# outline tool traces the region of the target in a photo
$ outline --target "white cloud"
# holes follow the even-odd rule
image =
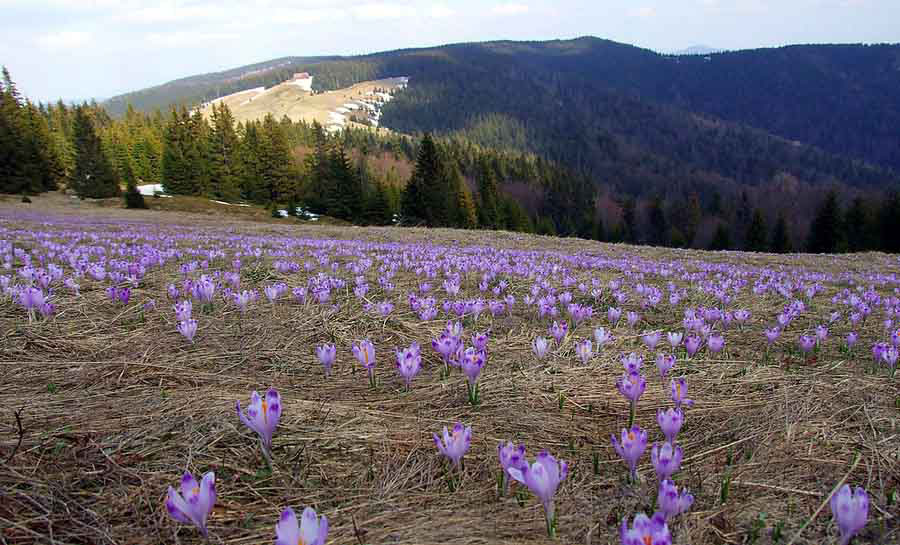
[[[649,18],[654,17],[657,13],[656,7],[645,6],[633,9],[629,12],[629,16],[633,17],[642,18]]]
[[[62,31],[44,34],[39,36],[35,39],[36,44],[43,48],[52,50],[78,48],[85,45],[91,41],[92,36],[89,32],[73,31]]]
[[[372,20],[395,19],[409,17],[415,15],[415,9],[408,5],[401,4],[381,3],[376,4],[365,4],[354,7],[353,12],[359,19]]]
[[[237,33],[219,33],[187,32],[177,31],[179,32],[159,33],[150,33],[145,36],[146,43],[152,46],[160,48],[183,47],[188,47],[206,45],[227,42],[241,38],[241,35]]]
[[[515,3],[507,3],[503,4],[497,5],[490,10],[494,15],[518,15],[527,13],[530,9],[528,5]]]

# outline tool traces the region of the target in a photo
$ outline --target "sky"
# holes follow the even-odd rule
[[[284,56],[349,55],[458,42],[506,39],[521,40],[563,39],[591,35],[668,53],[700,44],[726,49],[741,49],[803,43],[900,43],[900,0],[330,0],[0,0],[0,64],[7,66],[22,93],[34,100],[105,98],[187,76],[227,69]]]

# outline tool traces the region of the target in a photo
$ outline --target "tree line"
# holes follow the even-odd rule
[[[898,251],[896,237],[900,207],[896,193],[848,194],[840,189],[823,195],[791,180],[781,182],[804,196],[808,211],[795,206],[790,210],[765,202],[769,187],[748,188],[735,195],[699,186],[633,195],[527,151],[499,149],[460,134],[438,137],[428,134],[409,135],[352,129],[329,135],[321,126],[267,116],[259,121],[237,122],[225,104],[215,104],[208,116],[183,108],[145,114],[128,107],[123,118],[113,119],[98,105],[34,104],[21,97],[6,71],[0,107],[0,191],[7,193],[36,193],[67,187],[86,199],[124,195],[130,207],[143,206],[136,184],[161,184],[167,193],[258,204],[273,209],[304,210],[363,225],[393,224],[509,230],[663,246],[784,252],[805,250],[823,252],[877,250]],[[385,156],[391,168],[373,168]]]

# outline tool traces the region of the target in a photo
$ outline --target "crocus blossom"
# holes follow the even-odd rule
[[[374,345],[370,341],[366,339],[357,344],[352,347],[353,354],[360,363],[367,371],[371,385],[375,387],[374,376],[374,369],[376,362]]]
[[[594,340],[596,341],[598,352],[604,345],[613,340],[611,333],[603,327],[597,327],[594,331]]]
[[[620,539],[621,545],[671,545],[672,541],[665,517],[662,513],[656,513],[652,518],[648,518],[645,514],[640,513],[634,517],[632,526],[628,527],[627,517],[624,517],[620,529]]]
[[[501,494],[504,495],[508,492],[509,477],[510,478],[508,471],[511,467],[521,471],[529,465],[525,457],[525,446],[522,444],[515,446],[509,441],[505,445],[501,442],[498,446],[498,458],[502,469],[501,486]]]
[[[332,344],[324,344],[316,348],[316,353],[319,360],[323,367],[326,376],[330,376],[332,367],[336,359],[336,347]]]
[[[510,476],[530,489],[540,500],[544,508],[547,524],[548,534],[553,536],[555,532],[555,512],[554,499],[560,483],[565,480],[568,474],[568,466],[565,461],[556,459],[546,451],[542,451],[530,466],[526,464],[522,469],[511,467],[507,469]]]
[[[650,351],[654,350],[661,339],[661,332],[656,331],[654,332],[648,333],[642,336],[643,343],[647,346]]]
[[[683,489],[680,492],[673,481],[669,479],[665,479],[660,482],[657,499],[657,504],[659,511],[668,519],[674,517],[687,511],[693,503],[694,498],[687,490]]]
[[[651,450],[651,462],[659,480],[663,480],[668,478],[679,469],[683,455],[683,449],[679,446],[666,441],[661,445],[655,442]]]
[[[688,388],[686,379],[683,377],[671,380],[670,385],[672,398],[676,408],[680,408],[682,404],[688,407],[693,406],[694,402],[693,400],[687,398]]]
[[[292,508],[288,507],[282,513],[276,525],[276,538],[275,545],[324,545],[327,538],[329,527],[327,518],[324,514],[319,518],[314,509],[306,506],[299,522]]]
[[[549,350],[549,342],[543,337],[536,337],[532,344],[533,351],[537,358],[541,360],[545,358]]]
[[[657,422],[667,441],[673,444],[684,422],[684,415],[680,408],[674,409],[670,408],[666,410],[658,409],[657,414]]]
[[[633,480],[637,479],[637,463],[647,447],[648,439],[647,433],[635,424],[631,429],[622,429],[621,434],[621,438],[617,439],[615,435],[612,435],[612,442],[616,451],[629,467],[630,473]]]
[[[586,364],[591,358],[593,354],[592,347],[592,343],[590,339],[586,339],[576,344],[575,350],[577,355],[582,362]]]
[[[447,427],[443,428],[442,436],[439,437],[436,433],[432,436],[439,451],[444,455],[450,459],[455,466],[459,467],[461,459],[468,450],[471,444],[471,427],[464,427],[461,423],[457,422],[453,428],[452,433],[448,431]]]
[[[620,393],[627,399],[635,404],[644,392],[646,388],[646,381],[643,376],[636,372],[629,373],[627,372],[617,381],[616,385]]]
[[[256,390],[251,393],[251,401],[245,415],[238,400],[235,405],[236,411],[239,418],[246,426],[257,433],[266,453],[271,452],[271,445],[274,432],[279,422],[282,410],[280,395],[276,390],[270,388],[266,393],[265,398],[261,397]]]
[[[847,545],[850,541],[865,525],[867,521],[869,501],[867,493],[861,486],[852,491],[850,486],[845,484],[831,497],[830,502],[831,512],[840,530],[840,545]]]
[[[180,493],[170,486],[165,504],[168,512],[172,518],[179,522],[195,525],[204,537],[208,536],[207,520],[214,506],[216,499],[215,477],[213,472],[207,472],[199,484],[192,474],[186,472],[181,479]]]
[[[676,358],[674,355],[662,354],[658,354],[656,361],[656,365],[660,373],[660,377],[665,377],[668,373],[674,366],[676,362]]]
[[[198,325],[196,320],[192,319],[188,319],[178,322],[177,328],[178,332],[182,334],[189,342],[193,343],[193,340],[196,334]]]
[[[419,372],[421,368],[421,357],[418,343],[413,342],[410,347],[396,351],[396,366],[399,373],[403,378],[408,389],[412,380]]]

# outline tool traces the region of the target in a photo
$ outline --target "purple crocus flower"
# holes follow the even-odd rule
[[[590,339],[586,339],[576,344],[575,350],[577,355],[582,362],[582,363],[586,364],[591,358],[593,356],[592,343]]]
[[[459,467],[460,461],[471,445],[471,427],[464,427],[461,423],[457,422],[454,427],[452,433],[448,432],[447,426],[443,428],[442,438],[435,433],[433,436],[434,441],[439,451],[450,459],[455,466]]]
[[[435,351],[439,353],[445,362],[448,362],[452,354],[454,354],[459,345],[459,339],[445,332],[440,335],[440,337],[432,341],[432,346]]]
[[[887,343],[879,342],[872,345],[872,350],[873,360],[877,363],[883,363],[883,355],[888,347]]]
[[[661,332],[657,331],[643,335],[642,340],[644,343],[651,351],[654,350],[657,345],[661,339]]]
[[[848,350],[851,350],[858,340],[858,334],[855,332],[849,332],[846,337],[846,343]]]
[[[643,358],[635,353],[630,353],[630,354],[622,356],[621,361],[625,369],[626,373],[639,373],[643,363]]]
[[[679,408],[670,408],[666,410],[659,409],[657,413],[657,421],[659,426],[665,437],[667,442],[674,443],[675,440],[683,424],[684,418],[683,411]]]
[[[131,290],[127,287],[116,290],[116,299],[123,304],[127,304],[130,299]]]
[[[530,466],[526,463],[522,469],[511,467],[507,469],[510,476],[530,489],[540,500],[544,508],[548,532],[552,537],[555,533],[555,513],[554,498],[560,483],[566,479],[568,474],[568,466],[565,461],[556,459],[545,450],[538,454],[534,462]]]
[[[43,318],[47,319],[55,314],[56,308],[53,304],[48,301],[46,301],[40,305],[38,309],[40,313]]]
[[[611,333],[601,326],[602,327],[597,327],[594,331],[594,339],[597,344],[598,351],[601,350],[604,345],[613,340]]]
[[[718,354],[724,348],[725,344],[725,340],[723,336],[719,335],[710,335],[707,341],[707,346],[709,351],[714,354]]]
[[[676,408],[680,408],[683,403],[687,407],[692,407],[695,402],[691,399],[687,399],[688,387],[685,377],[681,377],[672,380],[670,384],[672,398]]]
[[[664,479],[660,483],[657,500],[657,504],[660,512],[668,519],[674,517],[687,511],[693,503],[694,499],[692,495],[684,488],[680,493],[674,482],[669,479]]]
[[[273,434],[278,424],[282,412],[280,394],[274,389],[270,388],[263,399],[255,390],[251,394],[251,401],[245,416],[241,408],[240,401],[236,401],[235,407],[240,420],[249,428],[258,434],[266,454],[270,453]]]
[[[640,513],[634,517],[632,527],[628,527],[627,517],[624,516],[620,530],[620,539],[621,545],[672,545],[672,539],[664,515],[658,511],[652,518],[648,518],[644,513]]]
[[[421,358],[419,345],[414,341],[409,347],[396,352],[396,356],[397,360],[396,365],[398,371],[405,381],[407,389],[409,389],[411,381],[421,368]]]
[[[485,351],[487,346],[488,340],[488,333],[475,333],[472,338],[472,342],[475,349],[479,351]]]
[[[445,330],[447,334],[458,339],[462,336],[463,329],[462,324],[458,321],[448,321]]]
[[[556,340],[557,344],[561,344],[567,333],[568,329],[568,323],[565,321],[560,322],[554,321],[550,327],[549,331],[552,337]]]
[[[627,399],[634,403],[636,403],[645,390],[646,386],[646,381],[643,376],[636,372],[629,373],[627,372],[617,381],[616,385],[620,393]]]
[[[529,465],[525,457],[525,446],[522,444],[515,446],[509,441],[505,445],[501,442],[498,447],[498,456],[502,471],[501,495],[505,495],[508,491],[509,479],[508,469],[513,468],[522,471]]]
[[[607,314],[608,319],[610,323],[614,325],[618,322],[621,317],[621,310],[615,307],[609,307]]]
[[[185,300],[176,304],[174,307],[175,312],[177,321],[185,321],[191,319],[192,309],[192,304],[190,300]]]
[[[900,357],[900,352],[896,347],[890,346],[882,353],[882,359],[884,363],[888,365],[893,372],[896,366],[897,362]]]
[[[815,331],[816,339],[817,344],[822,342],[826,340],[828,336],[828,328],[824,325],[817,326]]]
[[[479,351],[472,347],[468,347],[464,352],[461,363],[461,369],[466,376],[468,383],[469,398],[472,405],[477,404],[478,400],[477,380],[486,362],[486,356],[484,352]]]
[[[327,538],[329,527],[327,518],[324,514],[319,518],[314,510],[310,507],[306,507],[303,512],[299,523],[293,510],[289,506],[282,513],[276,527],[276,538],[275,545],[324,545]]]
[[[191,474],[186,472],[181,480],[181,489],[180,493],[170,486],[165,504],[168,512],[172,518],[179,522],[195,525],[204,537],[209,536],[206,524],[208,517],[214,506],[216,499],[215,477],[213,472],[207,472],[199,484]]]
[[[196,320],[192,319],[186,319],[178,322],[177,328],[178,332],[182,334],[189,342],[193,343],[193,340],[196,334],[198,325]]]
[[[662,354],[658,354],[656,361],[656,365],[660,373],[661,377],[665,377],[668,373],[674,366],[676,362],[676,358],[674,355]]]
[[[627,322],[630,327],[634,327],[638,322],[640,319],[640,315],[635,312],[631,311],[630,310],[627,314]]]
[[[702,338],[692,335],[687,337],[685,342],[685,346],[688,356],[691,357],[695,355],[701,347],[702,343]]]
[[[682,448],[667,441],[660,446],[659,442],[654,444],[651,451],[651,460],[658,479],[663,480],[668,478],[679,469],[683,455]]]
[[[839,528],[841,536],[840,545],[847,545],[850,541],[865,525],[867,521],[869,501],[866,491],[862,487],[858,487],[852,492],[850,486],[845,484],[840,490],[833,495],[830,500],[830,505],[833,516]]]
[[[782,331],[777,327],[773,327],[765,330],[765,336],[769,345],[773,344],[779,337]]]
[[[332,367],[336,359],[336,347],[332,344],[324,344],[316,348],[316,354],[325,371],[325,376],[330,376]]]
[[[546,338],[540,337],[536,337],[532,344],[533,351],[537,358],[541,360],[545,358],[549,350],[549,343]]]
[[[612,435],[612,442],[616,451],[628,465],[631,473],[632,480],[637,480],[637,462],[644,452],[647,446],[648,439],[646,431],[642,430],[638,425],[634,425],[630,430],[623,428],[621,432],[621,440],[618,440],[615,435]]]
[[[681,344],[683,337],[683,333],[679,332],[668,332],[667,335],[667,340],[673,349],[677,348]]]
[[[806,354],[810,352],[814,349],[816,344],[816,340],[814,337],[807,335],[801,335],[798,340],[798,344],[800,351]]]

